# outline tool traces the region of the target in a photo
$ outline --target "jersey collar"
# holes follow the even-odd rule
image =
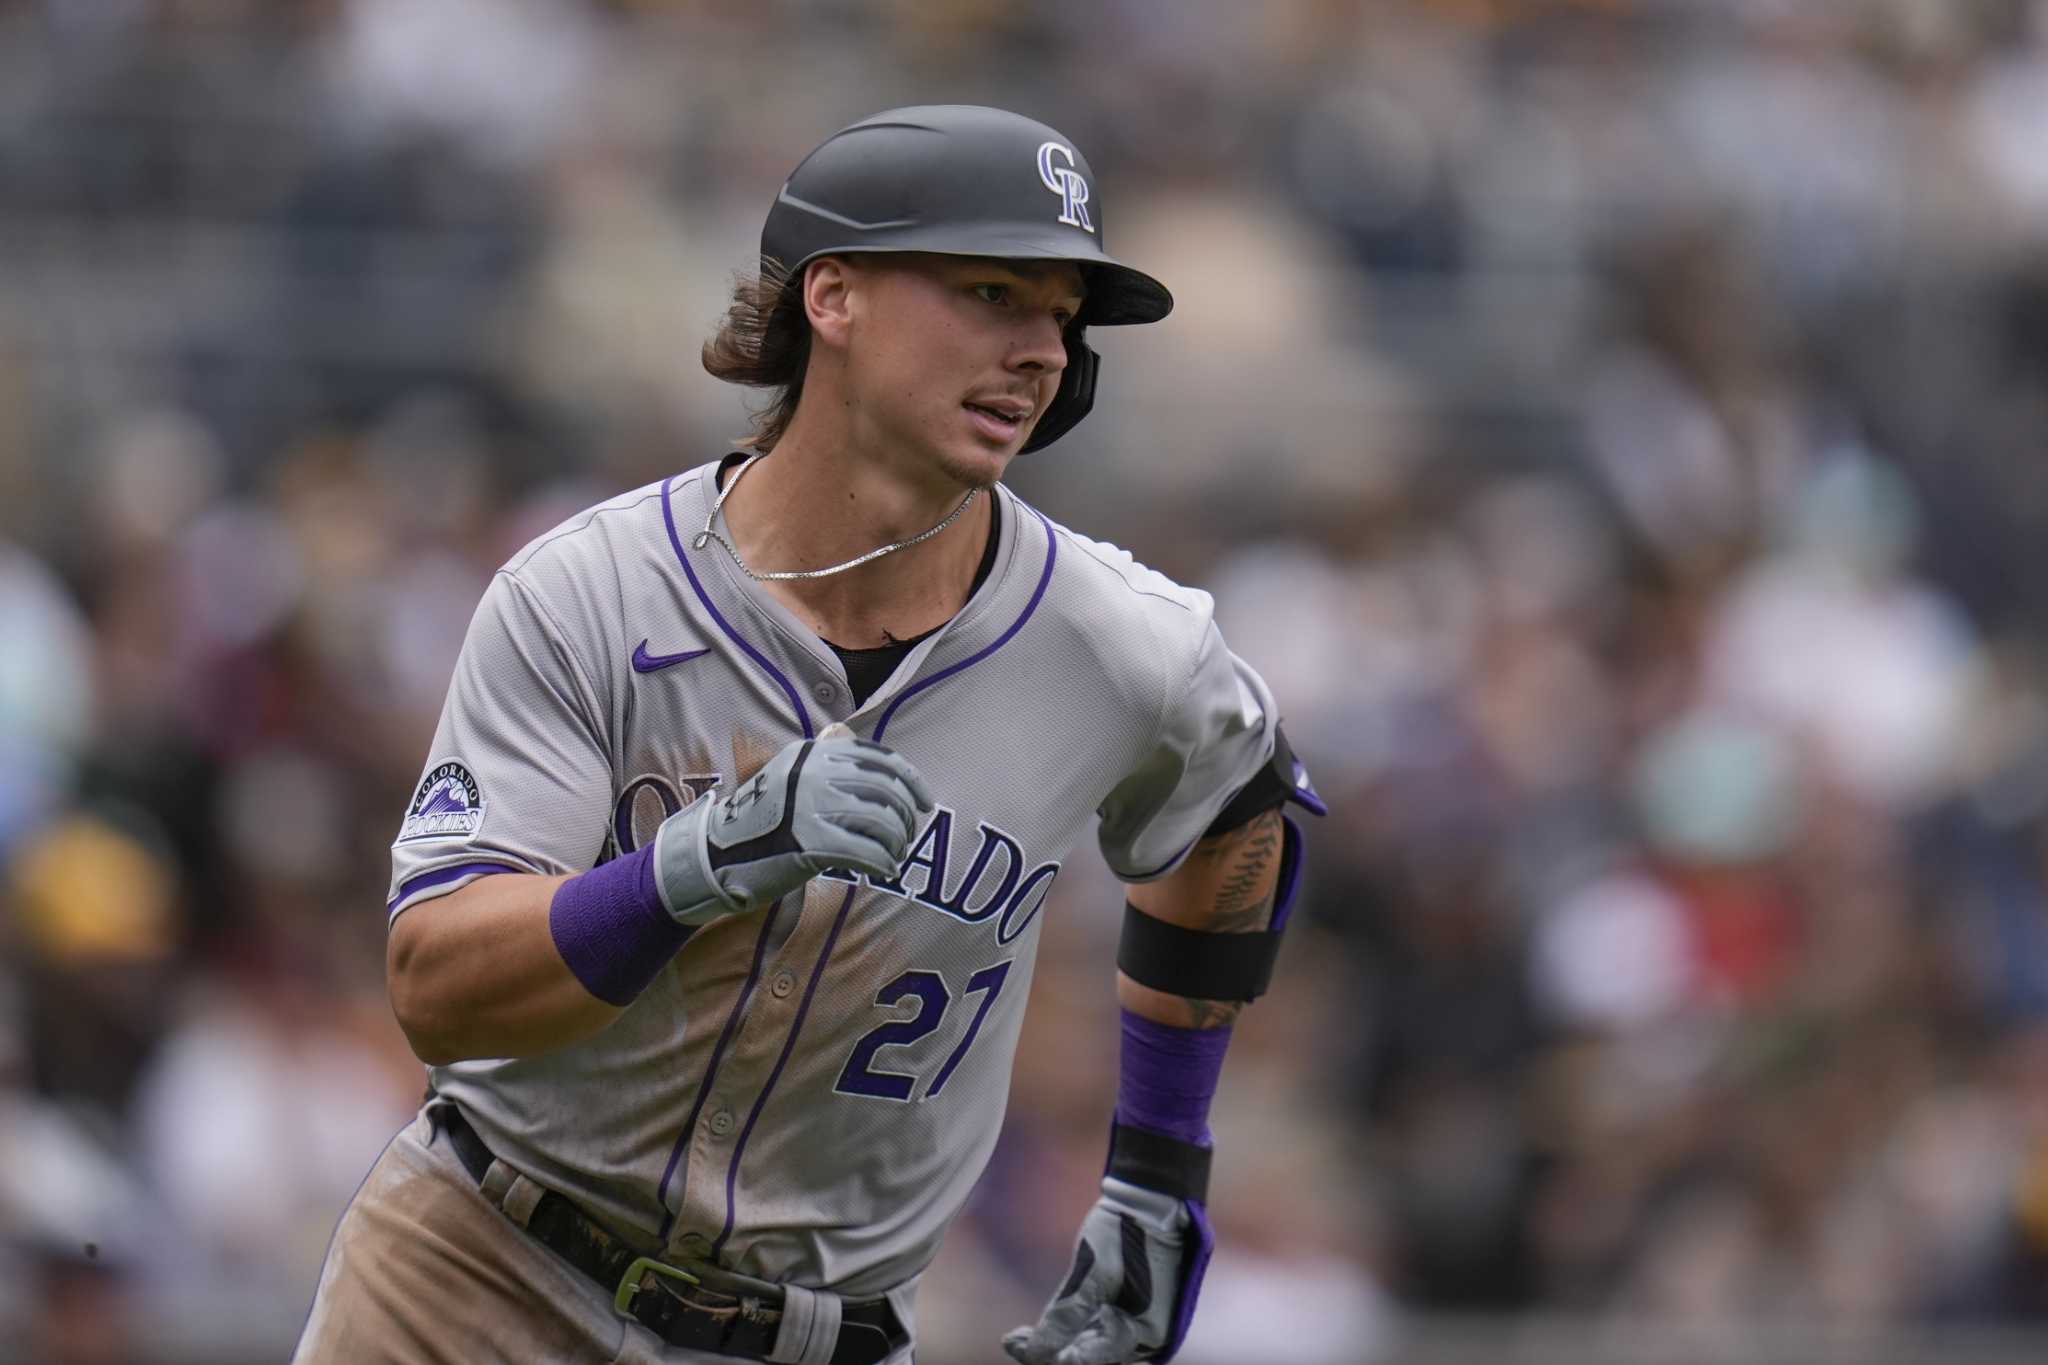
[[[884,726],[899,701],[976,663],[1012,638],[1041,601],[1054,552],[1052,531],[1041,515],[999,483],[991,492],[999,501],[1003,529],[992,570],[955,616],[914,647],[887,681],[857,709],[852,709],[842,665],[829,646],[762,586],[741,572],[716,542],[692,550],[691,537],[715,506],[720,458],[671,480],[664,490],[664,514],[669,518],[671,546],[699,604],[712,614],[734,644],[779,685],[797,712],[800,730],[809,735],[830,721],[876,714]],[[729,536],[720,513],[717,528]]]

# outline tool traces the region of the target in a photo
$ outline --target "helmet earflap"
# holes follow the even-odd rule
[[[1085,341],[1085,327],[1076,324],[1070,328],[1065,339],[1068,360],[1058,389],[1019,452],[1028,453],[1050,444],[1069,431],[1088,415],[1094,403],[1100,356]]]

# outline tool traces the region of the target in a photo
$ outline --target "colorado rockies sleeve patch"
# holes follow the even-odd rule
[[[485,813],[485,806],[477,780],[460,761],[448,760],[435,765],[425,775],[410,805],[398,842],[451,837],[468,839],[480,830]]]

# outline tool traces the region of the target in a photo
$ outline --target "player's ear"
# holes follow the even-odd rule
[[[806,315],[816,341],[836,349],[846,346],[852,320],[857,269],[853,262],[844,257],[826,256],[813,261],[807,266],[803,286],[803,296]]]

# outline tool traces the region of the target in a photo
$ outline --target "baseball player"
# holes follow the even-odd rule
[[[752,1361],[845,1365],[913,1359],[913,1290],[996,1143],[1049,890],[1091,822],[1110,867],[1131,886],[1118,958],[1122,1072],[1106,1172],[1064,1285],[1003,1347],[1030,1365],[1169,1360],[1185,1336],[1207,1261],[1208,1110],[1235,1014],[1268,980],[1300,858],[1285,802],[1321,809],[1284,742],[1268,687],[1222,644],[1209,600],[1048,519],[1000,485],[1009,461],[1069,431],[1091,408],[1097,364],[1085,328],[1158,321],[1172,305],[1164,286],[1106,254],[1097,182],[1076,146],[1052,128],[1000,110],[951,106],[891,110],[840,131],[796,168],[762,232],[763,276],[742,286],[704,361],[712,373],[772,391],[754,438],[732,454],[591,508],[529,544],[497,573],[471,624],[429,758],[394,843],[388,967],[394,1010],[432,1080],[422,1114],[393,1140],[340,1221],[296,1358],[300,1361]]]

